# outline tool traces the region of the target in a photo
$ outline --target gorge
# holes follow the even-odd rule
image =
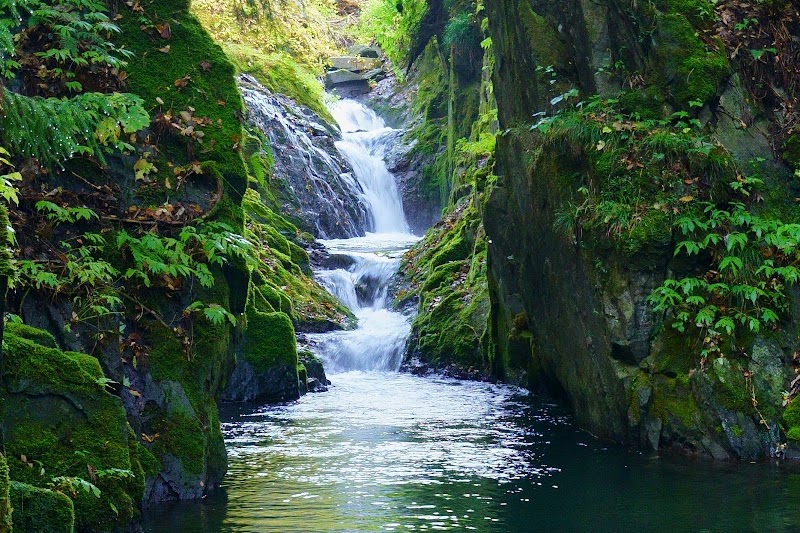
[[[800,12],[791,0],[600,0],[406,0],[192,1],[19,0],[0,7],[0,226],[0,285],[5,292],[0,367],[0,532],[476,530],[480,531],[647,530],[793,531],[796,527],[800,448],[800,223]]]

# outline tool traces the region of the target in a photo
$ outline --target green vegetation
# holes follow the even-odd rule
[[[576,241],[584,239],[584,232],[596,240],[610,239],[618,250],[631,256],[646,246],[670,243],[673,219],[691,206],[697,197],[710,194],[717,182],[726,177],[732,178],[735,168],[731,156],[700,133],[699,123],[681,111],[664,120],[645,120],[618,111],[616,100],[593,99],[577,108],[541,120],[532,128],[542,134],[542,146],[534,156],[553,150],[562,153],[578,153],[580,164],[574,165],[575,173],[561,176],[559,185],[567,191],[570,197],[558,211],[554,225],[568,237]]]
[[[7,463],[4,456],[0,453],[0,533],[11,533],[12,519],[12,511],[10,501],[10,490]]]
[[[238,2],[230,0],[197,0],[192,3],[192,11],[218,43],[222,43],[224,50],[239,72],[251,74],[272,91],[283,94],[310,108],[323,117],[330,119],[324,100],[323,87],[317,78],[322,72],[322,68],[331,56],[337,55],[337,44],[331,24],[336,18],[334,2],[327,0],[311,0],[300,3],[288,3],[269,0],[258,2]]]
[[[58,492],[53,502],[60,502],[64,495],[74,499],[77,527],[97,531],[112,531],[117,521],[128,522],[137,514],[137,503],[143,495],[144,485],[134,481],[134,470],[141,471],[137,457],[132,457],[129,450],[129,428],[120,399],[105,391],[110,382],[103,373],[97,359],[84,354],[65,352],[49,347],[53,340],[47,333],[23,326],[13,325],[6,330],[4,341],[5,364],[8,384],[7,390],[0,390],[0,413],[5,431],[4,440],[12,480]],[[14,498],[24,498],[31,490],[25,489],[11,495],[15,521],[41,519],[20,506],[18,518]],[[45,503],[60,513],[67,512],[61,503]],[[16,335],[17,332],[44,342],[40,344]],[[72,503],[68,500],[68,513],[72,514]]]
[[[14,531],[37,531],[49,533],[74,533],[75,513],[72,500],[64,494],[14,481],[11,481],[11,504],[14,509],[13,516],[13,523]]]
[[[375,40],[394,64],[398,66],[407,64],[412,46],[413,40],[418,34],[420,24],[428,8],[427,3],[422,0],[369,0],[363,5],[359,20],[355,30],[356,35],[364,40]]]
[[[253,367],[256,372],[263,372],[272,368],[287,366],[297,367],[298,363],[294,328],[290,319],[285,313],[278,312],[272,313],[265,313],[254,311],[247,315],[248,322],[247,335],[244,351],[244,357]]]
[[[411,353],[436,367],[455,365],[461,369],[469,369],[482,375],[490,373],[490,361],[486,360],[481,342],[485,329],[489,303],[486,276],[486,239],[475,203],[478,199],[471,197],[464,200],[455,210],[436,225],[405,257],[402,267],[410,284],[410,291],[397,295],[404,300],[414,296],[419,298],[419,312],[412,326]]]

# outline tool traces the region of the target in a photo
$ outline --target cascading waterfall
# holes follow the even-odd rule
[[[357,238],[322,241],[332,254],[343,255],[347,268],[317,271],[316,275],[321,284],[344,303],[359,320],[358,329],[309,336],[329,372],[335,373],[353,370],[370,371],[398,371],[406,341],[410,331],[408,318],[389,309],[388,284],[398,267],[402,253],[419,238],[410,234],[394,177],[387,169],[383,158],[391,142],[397,139],[398,130],[387,127],[375,113],[359,103],[351,100],[341,100],[331,107],[331,112],[343,132],[343,140],[336,142],[336,147],[351,164],[355,175],[369,206],[375,232]]]
[[[409,234],[409,229],[403,210],[402,201],[394,177],[387,169],[384,159],[388,146],[397,139],[398,130],[387,127],[382,119],[373,111],[353,100],[341,100],[331,107],[331,113],[341,128],[343,139],[336,142],[336,147],[353,167],[355,176],[362,189],[370,209],[375,233],[394,233]]]

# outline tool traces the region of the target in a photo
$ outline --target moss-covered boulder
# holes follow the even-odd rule
[[[486,239],[476,206],[477,196],[470,196],[456,209],[431,229],[425,238],[406,254],[400,270],[405,273],[406,286],[397,293],[398,303],[418,300],[418,313],[412,324],[412,331],[407,350],[408,365],[443,370],[455,375],[474,378],[483,377],[493,374],[492,361],[487,357],[488,347],[483,344],[489,310],[488,289],[486,275]]]
[[[15,531],[50,533],[75,533],[75,511],[72,500],[66,494],[14,481],[11,484],[11,502],[14,510],[13,515],[13,526]]]
[[[237,352],[236,365],[228,381],[223,397],[227,401],[244,401],[259,400],[284,401],[298,399],[301,394],[298,358],[294,328],[288,315],[281,312],[263,312],[252,310],[247,313],[247,325],[240,348]]]
[[[37,487],[53,486],[74,498],[75,522],[79,529],[87,531],[112,531],[120,524],[127,524],[138,514],[138,504],[143,495],[144,487],[138,456],[129,452],[133,443],[123,406],[119,398],[109,393],[107,387],[108,382],[96,358],[80,353],[66,352],[40,344],[16,335],[17,330],[48,345],[53,339],[44,332],[15,326],[5,332],[5,379],[0,391],[0,418],[11,479]],[[23,524],[38,518],[18,505],[28,499],[40,500],[35,489],[19,489],[16,496],[14,521]],[[68,506],[61,503],[66,497],[60,494],[49,497],[48,512],[66,513],[67,506],[71,517],[73,501]],[[95,486],[103,497],[98,497],[93,489],[87,491],[86,481]],[[71,524],[55,531],[71,531]],[[22,527],[21,531],[35,531],[39,529]]]

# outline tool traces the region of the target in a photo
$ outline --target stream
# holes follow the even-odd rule
[[[371,211],[373,232],[358,238],[322,241],[347,267],[316,272],[318,281],[352,310],[360,321],[357,330],[308,335],[308,342],[323,360],[332,384],[328,393],[304,395],[299,401],[280,405],[222,405],[220,414],[229,456],[229,470],[222,489],[202,501],[159,506],[144,513],[143,528],[147,532],[254,532],[471,531],[495,532],[576,531],[797,531],[800,526],[800,472],[781,464],[719,464],[638,453],[604,445],[577,428],[565,408],[511,386],[398,373],[410,326],[409,318],[390,309],[387,287],[404,251],[419,238],[409,234],[397,189],[381,158],[395,135],[375,114],[355,102],[343,100],[331,109],[344,134],[336,147],[352,164],[364,199]]]

